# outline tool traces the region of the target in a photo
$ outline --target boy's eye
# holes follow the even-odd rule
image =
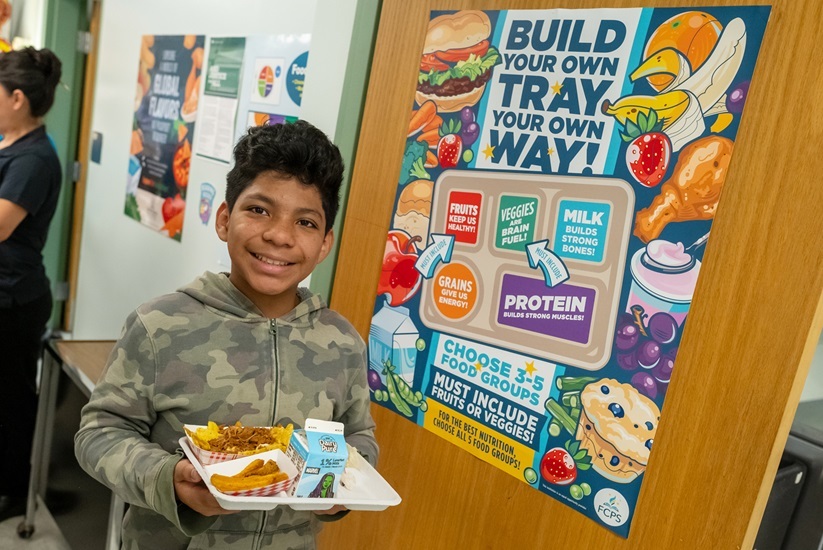
[[[305,219],[300,219],[302,220],[298,220],[298,224],[302,226],[313,228],[315,228],[318,226],[313,221]]]
[[[249,212],[250,211],[256,214],[265,214],[266,212],[264,208],[257,206],[253,206],[249,208]]]

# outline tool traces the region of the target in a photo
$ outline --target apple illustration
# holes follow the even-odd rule
[[[419,289],[421,281],[420,273],[415,269],[414,265],[418,257],[415,243],[423,240],[418,236],[412,237],[404,231],[398,230],[393,230],[388,232],[378,290],[379,295],[387,294],[389,306],[398,306],[409,300]]]
[[[184,210],[185,206],[185,202],[179,193],[173,198],[168,196],[164,201],[161,210],[164,222],[168,222],[168,220],[172,218],[180,212]]]

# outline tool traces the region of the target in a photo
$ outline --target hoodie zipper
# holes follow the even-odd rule
[[[273,404],[271,416],[271,423],[273,424],[276,417],[277,396],[279,380],[278,355],[277,336],[277,328],[276,319],[269,319],[269,332],[272,337],[273,393]],[[256,538],[253,544],[254,550],[260,550],[263,540],[263,535],[267,522],[269,513],[263,510],[261,517]]]
[[[273,394],[272,423],[276,417],[277,395],[279,380],[278,356],[277,335],[277,328],[276,319],[269,319],[269,331],[272,336],[273,369],[274,380],[273,381]]]

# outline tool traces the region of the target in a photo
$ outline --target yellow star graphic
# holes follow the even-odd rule
[[[482,370],[483,366],[480,362],[479,362],[474,365],[475,368],[478,372]]]
[[[495,147],[488,144],[482,151],[482,152],[485,156],[486,160],[487,159],[493,158],[494,154],[494,151]]]
[[[554,155],[552,154],[556,151],[554,149],[550,147],[547,151],[547,153],[549,156]]]
[[[559,95],[563,86],[561,83],[557,82],[555,84],[551,86],[551,88],[554,93],[554,94]]]
[[[529,376],[532,376],[537,369],[536,368],[533,361],[530,362],[526,362],[526,371]]]

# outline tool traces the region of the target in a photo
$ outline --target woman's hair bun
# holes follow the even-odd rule
[[[62,64],[58,57],[49,49],[45,49],[37,50],[33,48],[27,48],[36,65],[42,72],[47,85],[51,88],[56,86],[59,82],[62,75]]]

